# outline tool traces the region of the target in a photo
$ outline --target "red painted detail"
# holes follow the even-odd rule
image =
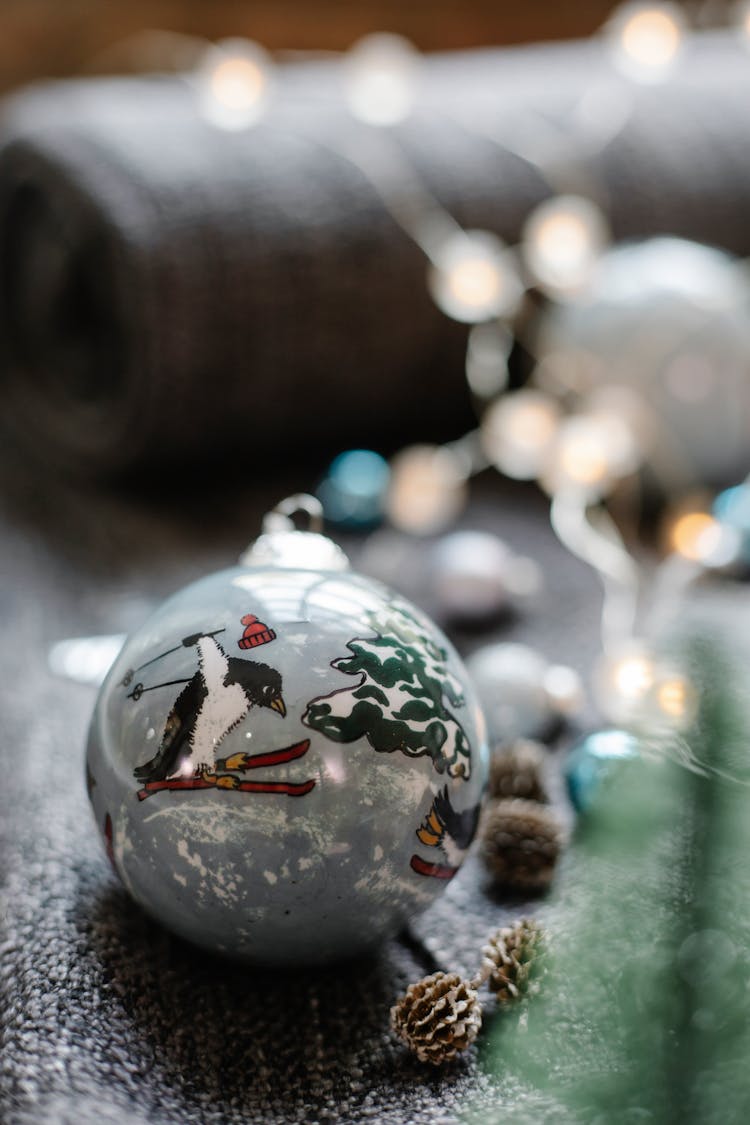
[[[412,870],[421,875],[448,880],[452,879],[459,869],[452,866],[433,863],[424,860],[416,854],[411,857],[410,864]]]
[[[105,817],[104,828],[105,843],[106,853],[113,870],[117,873],[114,854],[113,839],[113,825],[111,817],[108,812]]]
[[[297,797],[302,796],[311,791],[316,784],[315,780],[311,779],[301,783],[281,782],[260,782],[242,781],[231,788],[217,787],[215,781],[208,781],[201,778],[175,779],[148,783],[137,793],[138,799],[142,801],[160,791],[188,791],[206,789],[213,789],[224,793],[241,792],[279,793]]]
[[[277,638],[274,630],[262,622],[253,614],[247,614],[240,619],[245,628],[242,638],[238,642],[238,646],[244,650],[257,647],[270,642]]]
[[[306,754],[310,745],[310,740],[306,739],[289,747],[267,753],[261,753],[247,756],[246,764],[240,768],[244,769],[254,769],[266,766],[272,766],[300,758]]]

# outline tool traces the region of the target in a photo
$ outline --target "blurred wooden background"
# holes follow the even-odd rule
[[[215,38],[238,34],[256,39],[273,49],[344,49],[367,31],[386,30],[403,33],[424,50],[434,50],[584,36],[600,27],[613,7],[613,0],[533,0],[525,5],[503,0],[274,0],[9,0],[0,0],[0,89],[7,89],[38,76],[60,76],[104,66],[105,62],[127,69],[127,53],[112,52],[113,46],[148,29],[160,29]]]

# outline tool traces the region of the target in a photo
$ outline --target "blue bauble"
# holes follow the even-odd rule
[[[579,813],[590,809],[602,784],[623,761],[631,760],[639,756],[638,741],[633,735],[619,729],[610,729],[587,735],[574,745],[569,754],[563,770],[571,802]]]
[[[721,491],[715,498],[713,506],[713,514],[720,523],[735,530],[739,536],[739,544],[738,557],[744,563],[750,563],[750,486],[745,483]]]
[[[377,525],[383,518],[385,495],[389,484],[390,470],[385,459],[373,451],[362,449],[354,449],[339,454],[332,463],[325,478],[318,487],[318,496],[323,506],[326,519],[337,526],[355,529],[366,529]]]

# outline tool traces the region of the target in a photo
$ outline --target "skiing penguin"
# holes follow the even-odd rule
[[[213,634],[198,633],[183,639],[180,647],[197,647],[199,667],[178,696],[168,715],[158,750],[154,757],[134,770],[135,779],[148,784],[179,777],[214,775],[217,769],[233,769],[233,759],[215,759],[215,751],[226,736],[254,706],[268,707],[284,718],[286,709],[282,695],[282,676],[277,670],[264,663],[228,656]],[[274,633],[251,614],[241,619],[246,628],[238,645],[243,650],[254,648],[276,638]]]
[[[456,873],[470,845],[478,823],[481,806],[479,802],[460,813],[454,809],[447,786],[435,795],[430,811],[416,833],[420,843],[428,847],[440,848],[447,861],[447,865],[426,862],[416,855],[411,860],[412,869],[421,874],[449,879]]]

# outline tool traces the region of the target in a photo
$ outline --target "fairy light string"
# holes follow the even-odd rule
[[[626,409],[615,388],[597,398],[550,355],[541,354],[525,386],[509,391],[508,361],[515,338],[534,356],[536,343],[527,294],[534,290],[550,303],[573,301],[591,279],[612,241],[605,212],[607,195],[591,160],[628,123],[636,87],[663,83],[679,65],[690,35],[682,10],[672,3],[632,3],[617,8],[598,39],[601,56],[610,63],[606,76],[597,71],[561,125],[526,107],[492,125],[481,113],[467,122],[456,109],[445,111],[452,121],[533,165],[548,188],[549,197],[527,215],[519,246],[508,247],[490,230],[465,230],[414,170],[399,141],[398,126],[411,116],[421,79],[420,54],[396,35],[369,35],[343,57],[339,94],[362,130],[343,139],[315,138],[359,169],[377,193],[385,209],[427,258],[426,287],[443,314],[468,326],[465,378],[481,415],[478,429],[444,446],[417,445],[404,450],[393,460],[386,512],[395,527],[418,534],[435,534],[453,521],[465,503],[469,478],[490,465],[511,478],[537,481],[550,497],[550,523],[561,544],[596,570],[605,591],[601,617],[602,663],[615,694],[599,698],[609,718],[641,703],[677,729],[688,714],[692,690],[674,669],[662,670],[643,637],[653,634],[674,612],[692,584],[708,569],[731,565],[742,548],[742,535],[709,512],[685,512],[674,522],[669,553],[651,574],[633,555],[609,510],[612,496],[647,463],[669,495],[686,476],[682,450],[648,401],[628,386]],[[260,121],[274,84],[272,60],[255,44],[229,42],[209,48],[194,76],[200,109],[218,129],[248,129]],[[750,42],[750,22],[745,10],[736,13],[736,31]]]

